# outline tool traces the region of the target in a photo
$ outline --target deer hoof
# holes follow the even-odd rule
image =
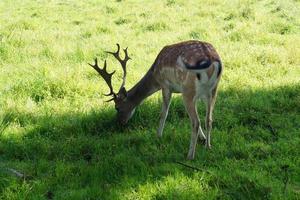
[[[211,149],[211,145],[206,143],[205,142],[205,146],[209,151]]]
[[[190,160],[194,160],[194,157],[192,156],[187,156],[187,159]]]
[[[157,137],[160,138],[162,138],[162,133],[157,133]]]
[[[190,153],[190,151],[187,156],[187,159],[190,160],[194,160],[194,153]]]

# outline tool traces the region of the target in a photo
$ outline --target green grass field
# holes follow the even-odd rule
[[[89,0],[85,1],[39,0],[0,0],[0,199],[174,199],[300,199],[300,8],[300,0],[209,0],[121,1]],[[191,130],[189,120],[180,95],[174,95],[162,139],[156,138],[161,102],[161,93],[155,94],[141,105],[125,129],[116,124],[115,111],[112,103],[105,103],[108,88],[94,70],[86,64],[96,56],[102,61],[107,58],[109,71],[118,70],[114,79],[115,86],[120,85],[121,69],[112,57],[105,54],[103,50],[114,50],[117,42],[124,47],[129,46],[129,54],[133,59],[129,61],[127,89],[133,86],[146,72],[163,46],[190,39],[204,40],[213,44],[221,56],[225,67],[214,113],[214,122],[212,134],[212,151],[198,145],[195,161],[186,161]],[[199,101],[199,111],[203,125],[204,119],[204,106]],[[199,169],[188,168],[176,163],[181,162]],[[12,169],[21,173],[26,177],[18,178]]]

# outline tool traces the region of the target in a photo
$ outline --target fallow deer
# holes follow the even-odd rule
[[[108,73],[106,69],[106,59],[102,69],[98,67],[97,57],[94,64],[89,64],[103,77],[110,89],[110,93],[105,96],[113,96],[109,101],[114,101],[117,112],[117,119],[122,124],[126,124],[133,114],[137,106],[148,97],[157,91],[162,90],[163,102],[160,117],[159,127],[157,131],[158,137],[162,136],[164,126],[168,113],[172,93],[182,93],[184,104],[192,124],[192,130],[188,155],[187,159],[194,159],[198,135],[204,141],[207,148],[211,148],[210,139],[210,135],[212,127],[212,115],[217,93],[217,87],[223,70],[219,55],[211,44],[204,42],[192,40],[166,46],[159,53],[151,67],[143,78],[127,92],[125,88],[125,82],[127,73],[126,68],[126,64],[129,59],[127,48],[124,49],[125,57],[123,60],[120,56],[120,47],[117,43],[117,52],[108,52],[113,55],[120,63],[124,72],[123,77],[123,81],[120,88],[116,94],[113,89],[111,79],[114,72]],[[202,99],[206,105],[206,135],[203,133],[197,111],[197,99]]]

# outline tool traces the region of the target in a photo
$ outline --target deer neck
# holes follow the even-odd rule
[[[160,89],[159,83],[158,83],[154,77],[153,72],[152,70],[149,70],[143,78],[134,86],[128,91],[127,96],[127,102],[132,109],[135,109],[139,104],[143,102],[144,98],[145,99]]]

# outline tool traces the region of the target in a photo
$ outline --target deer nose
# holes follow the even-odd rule
[[[121,125],[125,125],[127,123],[123,120],[119,121]]]

